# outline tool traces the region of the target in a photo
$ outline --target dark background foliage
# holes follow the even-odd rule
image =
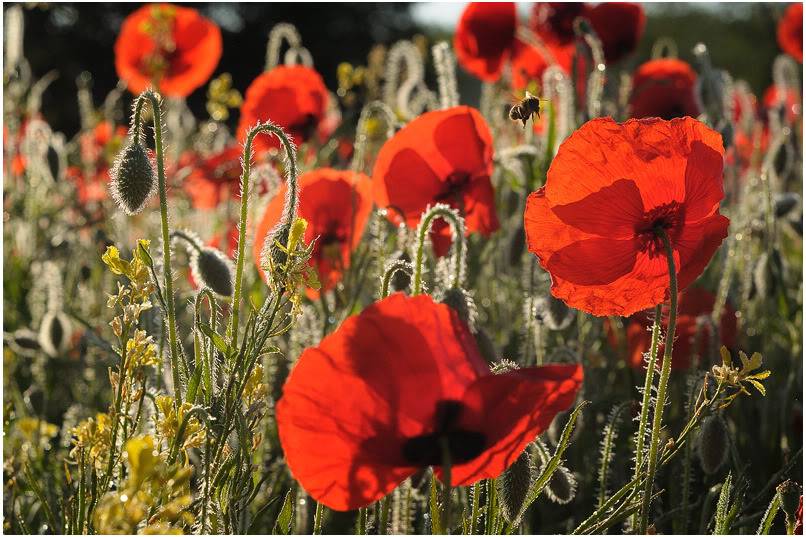
[[[433,40],[452,37],[451,14],[441,18],[415,17],[412,3],[348,3],[312,4],[292,3],[194,4],[222,27],[224,51],[216,73],[230,72],[235,87],[243,92],[263,68],[267,34],[276,22],[289,22],[295,24],[331,91],[336,87],[336,67],[340,62],[365,63],[367,54],[374,43],[390,44],[421,32]],[[123,19],[142,4],[136,3],[95,3],[25,4],[25,54],[36,78],[55,68],[61,74],[44,96],[43,113],[55,130],[71,135],[79,129],[79,116],[74,97],[76,77],[85,70],[92,74],[94,99],[99,103],[117,82],[114,64],[114,43]],[[777,21],[787,4],[735,3],[711,4],[667,3],[646,5],[648,24],[638,52],[614,68],[628,70],[648,58],[653,44],[660,37],[669,37],[676,41],[681,59],[692,61],[691,49],[701,40],[709,47],[714,65],[728,70],[734,77],[746,79],[758,95],[771,83],[771,64],[779,51],[775,33]],[[478,94],[478,82],[467,76],[461,76],[463,99],[471,103]],[[204,117],[205,90],[200,88],[189,99],[190,108]],[[455,13],[461,10],[455,5],[432,5],[427,12]]]

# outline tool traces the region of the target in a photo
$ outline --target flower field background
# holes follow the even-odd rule
[[[3,512],[5,533],[66,534],[426,534],[609,533],[802,534],[802,156],[802,4],[713,4],[709,6],[572,3],[430,5],[428,10],[462,11],[450,28],[423,21],[422,6],[401,4],[5,5],[4,10]]]

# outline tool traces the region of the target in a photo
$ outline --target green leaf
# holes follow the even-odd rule
[[[228,346],[226,342],[223,337],[212,329],[208,324],[204,323],[199,323],[199,326],[202,331],[212,342],[217,349],[221,352],[226,355],[228,354]]]
[[[780,495],[776,492],[768,506],[764,516],[763,516],[756,534],[759,535],[767,535],[770,533],[772,525],[779,510],[781,505]]]
[[[441,524],[441,512],[438,505],[437,480],[436,475],[432,472],[430,491],[430,513],[432,528],[432,534],[444,534]]]
[[[722,487],[718,501],[715,516],[714,535],[725,535],[729,534],[731,518],[729,515],[730,509],[730,499],[732,488],[732,474],[729,473]]]
[[[288,535],[291,530],[291,523],[293,515],[293,489],[289,489],[285,497],[284,501],[274,525],[273,534],[277,534]]]

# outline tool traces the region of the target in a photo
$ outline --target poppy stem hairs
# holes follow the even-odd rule
[[[674,252],[668,234],[664,228],[657,228],[656,232],[662,240],[664,245],[668,263],[670,283],[669,289],[670,297],[670,310],[665,341],[664,352],[654,412],[647,465],[647,473],[642,500],[639,534],[647,534],[648,516],[657,465],[659,443],[668,382],[671,373],[672,353],[676,325],[678,292],[677,275],[674,259]]]
[[[454,275],[452,287],[460,288],[464,267],[464,260],[466,249],[466,242],[464,220],[460,215],[458,211],[445,204],[436,204],[424,212],[417,230],[417,236],[412,295],[418,295],[422,290],[422,282],[424,247],[426,236],[429,232],[434,219],[440,217],[448,221],[452,228],[455,242]]]
[[[227,332],[232,342],[233,348],[237,346],[239,323],[239,310],[242,282],[245,251],[245,240],[248,211],[252,149],[254,140],[260,133],[269,133],[274,135],[281,141],[286,153],[286,176],[287,192],[284,213],[280,223],[292,224],[296,215],[298,199],[296,153],[294,144],[281,127],[270,122],[256,124],[247,133],[242,160],[241,191],[241,207],[238,231],[238,244],[235,281],[230,322]]]
[[[164,151],[162,137],[162,121],[161,96],[149,87],[136,98],[132,123],[133,136],[137,139],[133,143],[141,143],[143,134],[142,129],[142,108],[146,101],[150,103],[153,119],[156,157],[162,233],[163,251],[163,269],[166,307],[168,320],[168,332],[172,378],[175,392],[175,405],[177,410],[182,403],[181,392],[181,379],[179,371],[179,358],[173,288],[173,277],[171,259],[166,184],[164,166]]]
[[[413,273],[413,266],[410,262],[400,259],[392,262],[387,266],[382,277],[381,298],[386,298],[389,294],[389,289],[391,280],[397,272],[402,272],[411,277]]]

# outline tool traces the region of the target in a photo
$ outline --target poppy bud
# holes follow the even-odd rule
[[[776,217],[780,218],[785,216],[791,212],[800,202],[800,196],[795,193],[785,192],[787,193],[780,193],[775,195],[774,206],[774,213]]]
[[[135,139],[130,142],[118,155],[110,171],[111,183],[111,195],[122,210],[128,215],[133,215],[141,211],[156,188],[157,184],[154,168],[144,145]]]
[[[567,306],[564,302],[550,295],[536,298],[534,305],[534,312],[535,318],[539,323],[544,324],[551,330],[562,330],[568,327],[573,319],[573,310]]]
[[[290,234],[291,226],[291,222],[283,222],[278,225],[267,235],[264,243],[261,257],[263,267],[267,267],[271,264],[276,265],[284,265],[287,259],[287,255],[278,247],[278,243],[284,247],[287,245],[288,239]]]
[[[405,271],[401,270],[397,270],[392,276],[390,282],[390,286],[393,292],[401,291],[405,291],[409,286],[411,282],[411,275]],[[411,263],[411,258],[406,251],[402,251],[392,256],[393,260],[397,260]]]
[[[701,467],[706,474],[714,474],[720,469],[727,459],[728,449],[728,432],[722,419],[719,416],[713,415],[707,418],[703,421],[697,443],[697,447],[699,455]]]
[[[204,247],[199,250],[193,252],[190,262],[191,269],[194,279],[218,295],[225,298],[231,297],[234,291],[233,278],[234,267],[232,261],[225,256],[222,252],[215,248],[209,247]]]
[[[555,503],[560,504],[566,504],[571,502],[575,497],[577,485],[576,479],[571,471],[563,465],[559,465],[553,474],[546,488],[548,498]]]
[[[520,511],[532,483],[534,467],[531,462],[528,452],[525,450],[510,467],[506,469],[496,481],[499,500],[501,504],[503,517],[511,524]]]
[[[10,334],[7,334],[5,338],[8,345],[14,352],[21,356],[33,356],[41,348],[38,339],[38,334],[27,328],[22,328]]]
[[[796,483],[791,480],[787,480],[777,486],[777,491],[781,499],[781,508],[786,513],[787,519],[792,520],[795,516],[798,509],[801,495],[802,494],[801,487]]]
[[[442,298],[441,303],[448,305],[452,309],[457,312],[459,316],[472,331],[474,330],[476,311],[475,305],[473,299],[464,289],[454,287],[445,291]]]
[[[70,329],[70,322],[67,316],[61,311],[49,311],[44,316],[40,328],[38,340],[41,347],[49,356],[55,357],[65,351],[68,341]]]

